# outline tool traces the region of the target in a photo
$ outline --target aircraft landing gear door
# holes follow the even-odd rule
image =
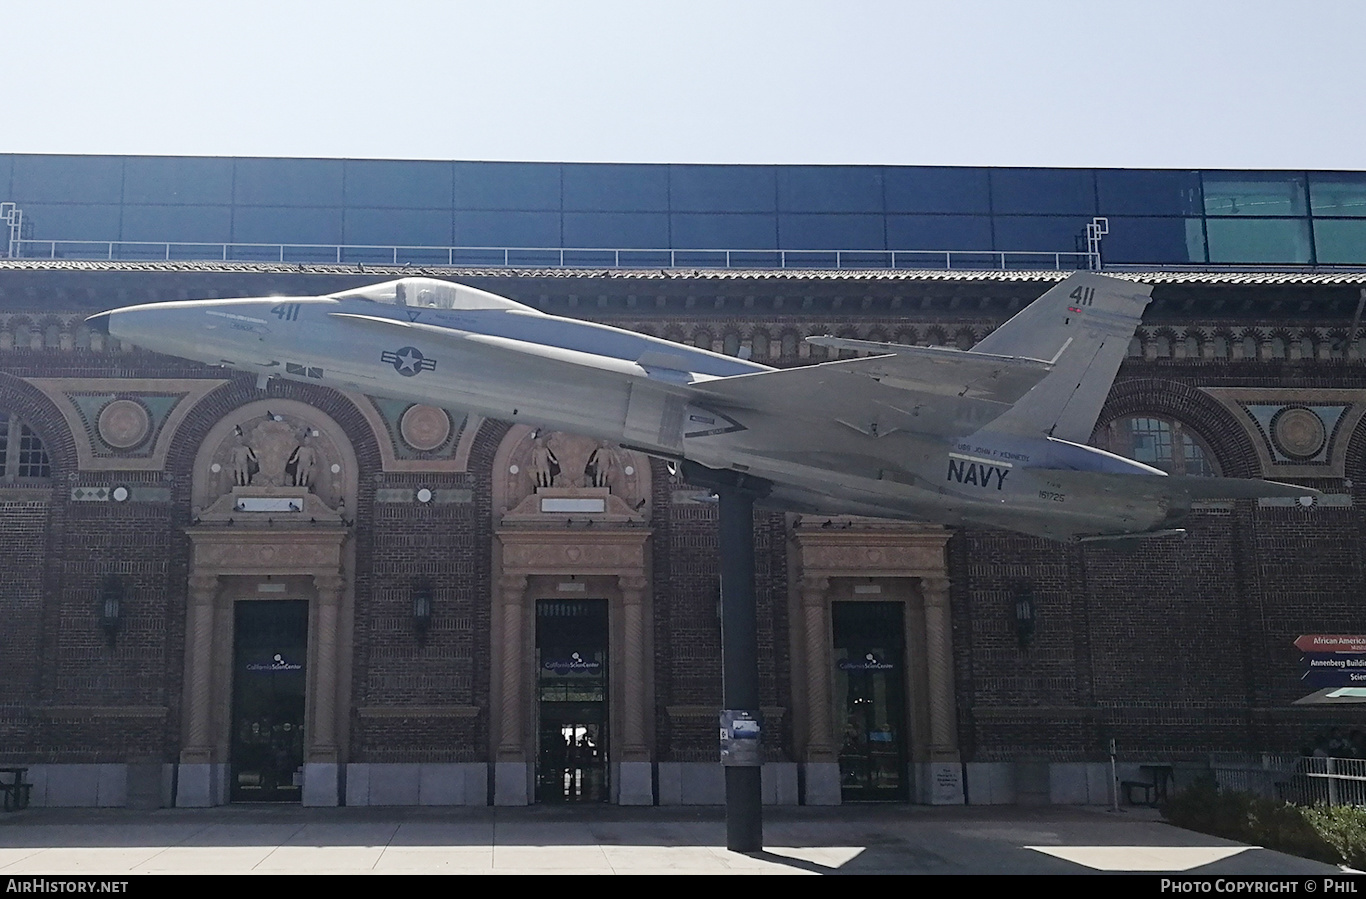
[[[834,645],[836,720],[841,728],[839,762],[843,801],[908,800],[909,784],[907,773],[908,737],[906,725],[903,604],[884,602],[834,602],[832,608]]]
[[[604,802],[608,797],[607,720],[607,601],[577,598],[573,600],[542,600],[537,603],[537,646],[538,734],[537,801],[547,803],[570,802]]]
[[[302,791],[308,602],[287,601],[247,601],[235,603],[234,677],[230,755],[231,767],[231,802],[300,802]]]

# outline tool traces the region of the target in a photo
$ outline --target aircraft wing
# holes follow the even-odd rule
[[[465,353],[481,353],[490,360],[507,359],[511,353],[560,365],[572,365],[599,371],[610,371],[615,364],[618,375],[627,376],[644,368],[656,389],[689,399],[691,395],[679,382],[678,373],[669,367],[670,361],[644,358],[638,363],[527,340],[416,322],[405,322],[383,317],[346,312],[329,312],[329,316],[336,321],[386,334],[405,332],[460,348]]]
[[[834,421],[870,436],[884,436],[900,430],[940,436],[971,433],[1007,411],[1052,369],[1052,363],[1029,358],[992,355],[952,349],[861,343],[859,349],[874,348],[890,350],[886,355],[836,361],[790,369],[680,382],[673,357],[656,359],[648,354],[636,362],[621,361],[624,375],[628,366],[643,367],[655,388],[711,406],[748,411],[785,420]],[[402,330],[493,352],[509,350],[558,362],[602,368],[603,357],[502,337],[352,313],[332,312],[334,319],[382,331]],[[815,338],[823,340],[847,342],[840,338]]]
[[[940,348],[869,344],[894,351],[884,355],[708,380],[690,385],[704,400],[730,408],[762,412],[799,420],[837,421],[871,436],[884,436],[898,430],[940,435],[971,433],[1005,412],[1040,381],[1053,368],[1050,362],[1018,357],[997,356]],[[814,342],[843,347],[852,342],[837,338],[814,338]]]

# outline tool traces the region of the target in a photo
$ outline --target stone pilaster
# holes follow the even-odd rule
[[[836,757],[831,720],[831,669],[829,653],[828,597],[829,577],[804,577],[801,582],[801,602],[804,626],[806,665],[807,717],[807,735],[806,760],[813,762],[832,762]]]
[[[525,703],[523,677],[525,665],[524,611],[527,577],[518,575],[504,575],[499,581],[502,609],[502,662],[500,676],[501,690],[499,740],[497,751],[498,761],[525,761],[525,742],[523,728]]]
[[[340,575],[316,575],[314,579],[318,594],[316,647],[317,657],[314,664],[315,684],[313,727],[309,750],[309,761],[336,762],[338,753],[335,704],[338,682],[337,660],[339,619],[345,581]]]
[[[212,748],[211,729],[214,611],[219,584],[218,577],[211,575],[194,575],[189,578],[189,618],[188,635],[190,651],[187,661],[187,676],[184,689],[186,698],[186,730],[182,758],[182,762],[203,763],[211,762]]]
[[[962,770],[956,732],[953,650],[950,609],[949,582],[947,578],[923,577],[920,582],[923,601],[926,639],[928,697],[930,724],[929,761],[922,770],[921,786],[922,796],[933,804],[961,804],[965,802]]]
[[[618,581],[622,599],[621,609],[623,644],[621,652],[622,668],[618,681],[624,694],[620,706],[620,718],[623,735],[617,772],[617,801],[623,805],[651,805],[655,802],[647,724],[651,708],[648,695],[650,657],[647,653],[646,630],[646,595],[648,580],[641,576],[622,575]]]
[[[189,578],[186,673],[184,691],[184,739],[181,752],[175,804],[181,807],[210,807],[220,802],[215,760],[213,748],[212,718],[213,714],[214,628],[215,606],[219,588],[218,577],[211,575],[195,574]]]
[[[648,679],[645,630],[645,594],[648,582],[645,578],[624,576],[618,579],[622,597],[623,641],[622,653],[623,667],[620,682],[623,688],[622,723],[623,733],[621,761],[649,761],[649,752],[646,736],[647,701],[646,692]]]
[[[313,727],[307,743],[302,798],[302,805],[327,807],[340,805],[340,774],[337,732],[336,699],[338,690],[339,624],[345,580],[338,574],[319,574],[314,576],[317,593],[316,635],[313,643],[317,650],[313,668]]]
[[[959,760],[956,736],[952,641],[949,599],[949,581],[944,578],[922,578],[920,582],[924,603],[926,635],[927,669],[930,717],[930,758],[937,760]]]

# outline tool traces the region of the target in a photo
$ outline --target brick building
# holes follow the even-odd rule
[[[770,802],[1108,802],[1108,742],[1116,740],[1122,765],[1202,762],[1212,751],[1300,749],[1328,728],[1366,725],[1361,705],[1304,705],[1298,634],[1361,633],[1366,388],[1358,302],[1366,282],[1366,173],[1343,172],[560,164],[6,155],[0,157],[0,540],[0,764],[27,765],[38,805],[202,805],[258,800],[332,804],[708,803],[722,799],[715,730],[720,691],[716,506],[659,462],[581,438],[275,379],[262,390],[251,377],[152,354],[90,333],[84,317],[120,305],[191,298],[320,294],[414,273],[465,282],[558,314],[584,317],[784,367],[828,358],[804,337],[821,334],[968,348],[1071,269],[1102,267],[1153,284],[1153,298],[1094,435],[1096,444],[1179,473],[1290,479],[1325,491],[1314,507],[1253,500],[1207,504],[1191,513],[1187,540],[1151,540],[1129,553],[970,529],[760,511],[755,520],[767,798]]]
[[[670,804],[720,801],[714,718],[720,701],[715,505],[656,461],[620,452],[609,475],[587,476],[595,444],[567,433],[549,436],[555,483],[536,484],[538,442],[528,428],[276,380],[260,391],[250,377],[100,341],[82,318],[117,304],[193,297],[323,293],[391,277],[397,270],[257,264],[32,262],[0,261],[0,534],[0,595],[7,624],[0,648],[0,760],[29,765],[37,803],[202,805],[254,798],[325,804],[472,804],[575,800]],[[762,512],[756,517],[767,796],[771,802],[906,801],[1107,801],[1106,742],[1116,738],[1124,762],[1196,761],[1217,749],[1295,750],[1327,726],[1363,724],[1359,706],[1302,706],[1297,634],[1360,631],[1366,392],[1357,343],[1346,345],[1362,275],[1149,273],[1155,297],[1101,419],[1096,442],[1179,470],[1296,480],[1326,491],[1315,507],[1246,501],[1210,505],[1190,515],[1188,540],[1151,540],[1130,554],[996,532]],[[498,270],[436,272],[537,306],[787,366],[823,358],[803,337],[819,333],[969,346],[1060,277],[1055,273]],[[308,526],[241,509],[241,499],[270,476],[301,488]],[[537,495],[574,502],[601,501],[588,512],[546,513]],[[1027,626],[1014,611],[1025,597],[1035,613]]]

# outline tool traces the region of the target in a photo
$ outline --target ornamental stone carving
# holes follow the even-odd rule
[[[503,571],[508,572],[526,571],[531,572],[596,572],[645,571],[645,538],[641,531],[605,531],[593,535],[590,542],[571,531],[538,533],[535,540],[528,541],[512,539],[510,534],[503,535]]]
[[[345,438],[330,427],[309,420],[313,416],[263,409],[257,414],[247,413],[244,419],[235,421],[230,428],[215,428],[200,455],[200,468],[196,472],[195,500],[197,509],[205,509],[225,495],[246,490],[259,494],[284,491],[299,495],[312,494],[330,510],[341,509],[348,479],[349,453],[342,450],[340,444]],[[292,410],[294,404],[278,404]]]
[[[98,416],[97,425],[100,438],[111,447],[118,450],[127,450],[138,446],[144,442],[151,430],[151,419],[146,409],[136,401],[125,399],[116,399],[105,406]]]
[[[645,521],[649,516],[650,482],[649,462],[644,456],[611,443],[573,434],[518,428],[511,432],[499,454],[500,507],[515,519],[540,513],[542,507],[533,498],[605,497],[599,512],[567,513],[585,520],[597,514],[613,520]]]
[[[444,445],[451,433],[452,425],[449,414],[444,410],[433,406],[417,404],[410,407],[402,415],[399,425],[400,437],[413,449],[425,452],[434,450]]]
[[[1301,407],[1287,407],[1276,414],[1271,423],[1271,436],[1276,448],[1285,455],[1295,459],[1308,459],[1316,455],[1322,448],[1326,440],[1326,430],[1323,422],[1313,410]]]

